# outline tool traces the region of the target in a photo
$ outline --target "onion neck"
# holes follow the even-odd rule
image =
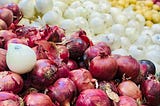
[[[102,50],[99,54],[101,58],[106,58],[107,56],[105,52],[103,51]]]

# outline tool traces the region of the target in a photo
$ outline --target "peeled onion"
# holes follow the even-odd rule
[[[18,44],[10,43],[8,47],[8,48],[6,56],[6,61],[8,66],[10,70],[17,73],[22,74],[29,72],[32,70],[36,62],[36,56],[35,52],[31,48],[27,46],[22,44]]]

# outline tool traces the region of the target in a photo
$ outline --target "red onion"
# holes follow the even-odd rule
[[[118,86],[118,91],[120,95],[124,96],[128,96],[133,98],[137,100],[141,100],[142,96],[140,89],[134,82],[130,80],[125,80],[127,81],[122,81]]]
[[[69,72],[69,78],[75,83],[78,90],[80,92],[86,89],[90,89],[95,88],[94,85],[94,79],[92,77],[91,73],[87,70],[83,68],[79,68],[81,69],[76,69]]]
[[[142,75],[143,73],[143,76],[147,76],[149,74],[155,75],[156,71],[156,70],[155,66],[153,62],[149,60],[139,60],[140,66],[140,71]]]
[[[68,68],[71,70],[77,69],[78,67],[78,66],[76,62],[77,61],[75,61],[71,59],[69,59],[67,63]]]
[[[63,61],[67,63],[67,62],[69,58],[69,52],[67,48],[65,48],[67,47],[62,45],[58,45],[56,46],[58,50],[57,50],[59,53],[60,57],[62,60]]]
[[[130,56],[120,56],[120,57],[116,59],[118,66],[118,75],[121,79],[124,74],[127,79],[128,77],[132,79],[132,80],[136,78],[138,75],[140,71],[140,65],[136,59]]]
[[[24,98],[24,100],[25,106],[54,106],[56,105],[52,102],[51,98],[47,95],[46,94],[33,92],[34,93],[31,93]]]
[[[29,77],[30,75],[32,86],[38,89],[42,89],[42,90],[46,88],[46,87],[50,85],[56,80],[57,76],[55,74],[57,71],[57,67],[51,63],[51,61],[47,59],[39,59],[41,60],[37,60],[36,64],[33,70],[30,74]]]
[[[1,19],[0,20],[0,30],[6,30],[7,29],[7,25],[6,22]]]
[[[22,13],[19,8],[17,4],[15,3],[9,3],[4,6],[4,7],[12,11],[13,13],[13,20],[16,25],[20,20],[22,17]]]
[[[4,71],[0,72],[0,90],[3,91],[7,91],[15,93],[18,93],[22,90],[23,86],[23,81],[22,77],[18,74],[14,73],[10,71]]]
[[[76,106],[111,106],[111,102],[108,97],[105,93],[105,92],[100,89],[87,89],[83,91],[82,91],[78,97],[76,102]]]
[[[57,67],[58,68],[56,73],[55,73],[57,77],[57,80],[59,78],[63,78],[68,77],[69,71],[71,70],[67,67],[66,63],[62,62],[61,61],[61,65],[60,63]]]
[[[1,8],[0,11],[0,19],[4,20],[9,28],[9,26],[10,26],[13,21],[13,12],[10,10],[6,8]]]
[[[91,60],[89,68],[89,70],[94,78],[96,78],[100,80],[110,80],[114,78],[117,72],[118,67],[116,61],[113,57],[107,56],[106,57],[105,53],[101,53],[100,56],[97,56]]]
[[[8,70],[8,68],[6,62],[6,52],[8,52],[4,49],[0,48],[0,71],[7,70]]]
[[[70,105],[74,99],[75,95],[76,97],[76,93],[77,91],[76,86],[72,80],[68,78],[59,78],[55,83],[47,88],[47,95],[49,95],[49,96],[52,100],[53,101],[58,102],[62,105],[60,106],[70,106]]]
[[[17,36],[17,35],[8,30],[0,30],[0,47],[3,48],[4,48],[4,45],[7,44],[7,43],[10,39],[18,37]]]
[[[120,100],[117,104],[116,106],[138,106],[137,102],[135,102],[137,101],[132,98],[128,96],[120,96]],[[141,106],[142,106],[142,105],[141,104]]]
[[[5,92],[1,91],[3,92],[0,92],[0,106],[23,106],[23,101],[19,96],[12,93]]]
[[[160,82],[155,79],[147,79],[143,82],[142,82],[141,86],[141,90],[143,95],[146,100],[146,104],[150,106],[158,106],[160,103]]]
[[[111,50],[109,46],[104,42],[100,42],[98,43],[93,46],[88,47],[85,52],[83,57],[86,62],[87,60],[87,64],[89,62],[95,57],[99,55],[101,54],[99,53],[103,51],[103,53],[104,51],[106,55],[110,55],[111,54]]]
[[[70,57],[73,59],[79,60],[78,59],[82,56],[83,56],[84,51],[89,47],[90,43],[90,41],[87,37],[85,32],[81,30],[76,32],[72,35],[68,37],[70,38],[63,39],[67,41],[64,42],[66,43],[66,47],[67,47],[70,53]]]

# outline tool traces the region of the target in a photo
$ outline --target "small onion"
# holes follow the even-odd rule
[[[0,48],[0,71],[7,70],[8,70],[8,68],[6,62],[6,55],[7,51],[4,49]]]
[[[8,47],[7,53],[6,56],[6,61],[8,66],[11,71],[21,74],[23,74],[31,71],[34,66],[36,62],[36,55],[34,51],[29,47],[25,45],[21,44],[18,44],[10,43]]]

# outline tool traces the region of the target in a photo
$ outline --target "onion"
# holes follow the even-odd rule
[[[0,48],[0,71],[7,70],[8,70],[8,68],[6,62],[6,55],[7,51],[4,49]]]
[[[0,20],[0,30],[6,30],[7,29],[7,25],[6,22],[1,19]]]
[[[149,78],[147,79],[143,82],[142,82],[141,86],[141,90],[143,95],[146,100],[146,104],[149,106],[158,106],[160,103],[160,82],[156,80],[151,78],[150,80]]]
[[[23,101],[19,96],[12,93],[10,93],[2,91],[1,93],[0,91],[0,106],[23,106]]]
[[[67,63],[68,68],[71,70],[77,69],[78,68],[78,64],[76,63],[77,62],[71,59],[69,59]]]
[[[93,77],[98,79],[101,80],[110,80],[114,78],[117,72],[118,67],[116,61],[113,57],[107,56],[106,57],[105,53],[101,53],[100,56],[97,56],[91,60],[89,68],[89,70],[93,76]]]
[[[132,98],[128,96],[120,96],[120,100],[117,104],[116,106],[138,106],[137,102],[135,102],[137,101]],[[141,104],[141,106],[142,106],[142,105]]]
[[[57,71],[57,67],[54,65],[53,65],[51,61],[47,59],[40,59],[39,61],[38,59],[33,70],[30,74],[29,76],[31,80],[31,85],[37,89],[43,90],[50,85],[56,80],[57,76],[55,74]]]
[[[7,53],[6,56],[6,62],[10,70],[17,73],[22,74],[32,71],[32,69],[34,66],[36,62],[36,55],[34,51],[29,47],[25,45],[21,44],[10,43],[8,47]]]
[[[63,106],[70,106],[70,105],[74,99],[75,95],[76,97],[76,93],[77,91],[76,86],[72,80],[68,78],[59,78],[55,83],[47,88],[47,95],[49,95],[52,100],[52,101],[56,101],[58,102]]]
[[[82,91],[78,97],[76,101],[76,106],[111,106],[111,102],[108,97],[105,93],[106,92],[101,91],[103,90],[97,89],[87,89],[83,91]]]
[[[15,93],[18,93],[22,90],[23,86],[23,81],[22,77],[18,74],[14,73],[10,71],[4,71],[0,72],[0,90],[3,91],[7,91]]]
[[[4,20],[9,28],[9,26],[10,26],[13,21],[13,12],[10,10],[6,8],[1,8],[0,11],[0,19]]]
[[[128,77],[132,79],[135,79],[138,75],[140,71],[140,65],[136,59],[131,56],[120,56],[120,57],[116,59],[118,66],[118,76],[122,78],[123,75],[125,75],[125,77]]]
[[[13,21],[15,24],[19,22],[20,21],[22,17],[22,13],[19,8],[17,4],[15,3],[9,3],[4,6],[4,7],[12,11],[13,13]]]
[[[38,93],[34,92],[29,94],[24,98],[24,102],[26,106],[55,106],[55,105],[52,101],[48,95],[42,93]]]
[[[79,68],[81,69],[76,69],[69,72],[69,78],[75,83],[78,90],[80,92],[86,89],[90,89],[95,88],[94,85],[94,79],[92,77],[91,73],[87,70],[83,68]]]
[[[86,61],[88,62],[86,64],[90,62],[93,58],[99,55],[101,51],[105,52],[106,55],[110,55],[111,54],[111,50],[109,46],[108,47],[107,43],[103,42],[100,42],[98,43],[93,46],[88,47],[85,51],[84,54],[83,59],[84,57],[85,62]]]
[[[86,32],[82,30],[75,32],[74,34],[70,36],[71,37],[67,39],[66,46],[68,49],[70,53],[70,58],[78,60],[76,59],[78,59],[82,56],[84,52],[88,47],[90,45],[90,41],[86,35]]]
[[[141,92],[139,88],[133,81],[129,80],[125,81],[122,81],[118,86],[118,91],[120,95],[124,96],[128,96],[137,100],[141,100],[142,96]]]
[[[3,47],[7,44],[8,40],[13,39],[11,38],[16,38],[17,36],[17,35],[8,30],[0,30],[0,43],[1,41],[0,46],[1,48],[5,48]]]

